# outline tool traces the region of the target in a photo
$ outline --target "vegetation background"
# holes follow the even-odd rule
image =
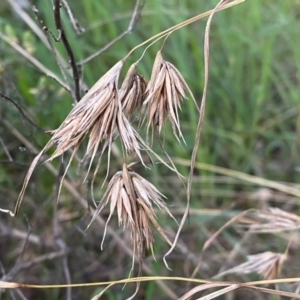
[[[170,247],[157,235],[155,241],[155,261],[149,252],[145,258],[144,275],[191,277],[201,253],[204,259],[195,277],[209,279],[221,272],[247,260],[247,255],[268,251],[284,253],[293,235],[293,240],[289,247],[289,256],[280,273],[281,277],[299,277],[299,232],[281,232],[274,234],[251,234],[235,224],[223,230],[206,251],[202,252],[204,242],[232,217],[249,208],[264,209],[275,207],[299,215],[299,200],[296,193],[278,191],[271,183],[280,183],[299,190],[300,164],[299,154],[300,116],[299,111],[300,63],[299,39],[300,1],[270,1],[248,0],[241,4],[216,14],[212,23],[210,53],[210,74],[205,119],[196,165],[189,218],[184,227],[176,249],[167,259],[172,272],[163,265],[162,257]],[[58,206],[56,200],[58,176],[54,176],[45,165],[38,166],[32,177],[19,213],[15,218],[0,214],[0,280],[42,284],[96,282],[127,278],[131,265],[130,236],[112,221],[111,226],[113,234],[107,234],[103,251],[99,250],[104,228],[95,222],[87,232],[85,229],[91,218],[88,207],[92,205],[89,182],[82,184],[85,173],[84,167],[76,174],[77,164],[73,163],[67,175],[71,189],[63,188]],[[16,0],[2,0],[0,7],[0,179],[0,208],[13,209],[26,172],[32,160],[48,141],[50,134],[43,131],[56,129],[72,109],[73,99],[60,85],[30,62],[31,56],[58,77],[62,78],[55,60],[43,42],[43,35],[27,2],[18,7]],[[216,1],[174,0],[164,1],[152,0],[146,2],[135,29],[92,60],[82,65],[80,76],[90,88],[105,72],[135,46],[153,35],[190,17],[210,9],[216,5]],[[84,32],[76,35],[66,11],[61,8],[62,22],[77,63],[108,44],[127,29],[135,1],[68,1],[72,11]],[[203,86],[203,43],[205,20],[201,20],[172,34],[163,48],[163,57],[179,69],[200,104]],[[181,126],[187,146],[178,144],[169,127],[165,129],[164,147],[183,175],[188,176],[190,158],[198,119],[198,115],[192,100],[186,100],[180,113]],[[154,166],[150,171],[138,166],[139,172],[156,186],[167,198],[168,207],[180,222],[186,203],[185,191],[176,175],[161,166]],[[89,288],[8,290],[1,291],[1,299],[89,299],[103,288]],[[173,281],[159,282],[155,280],[141,284],[137,299],[169,299],[182,296],[189,288],[187,284]],[[51,1],[37,0],[33,1],[44,24],[56,35]],[[160,41],[147,50],[138,70],[148,81],[156,53],[161,45]],[[121,284],[112,288],[105,294],[106,299],[123,299],[133,293],[135,286],[129,284],[123,290]],[[172,219],[158,212],[158,221],[172,239],[178,227]],[[228,299],[276,299],[269,295],[240,291],[229,294]],[[97,177],[95,191],[96,200],[100,200],[103,190],[101,186],[107,170],[101,167]],[[246,275],[234,274],[226,275],[222,279],[247,281],[259,279],[256,273]],[[121,168],[116,147],[111,165],[110,177]],[[68,57],[61,43],[52,43],[66,62]],[[5,40],[7,39],[29,53],[29,58],[22,55]],[[57,171],[66,165],[57,158],[51,164]],[[142,52],[137,50],[129,60],[130,64],[137,60]],[[293,292],[297,286],[285,284],[279,288]],[[154,142],[154,148],[162,155],[159,145]],[[101,214],[104,219],[109,213],[108,209]],[[38,128],[27,120],[32,120]]]

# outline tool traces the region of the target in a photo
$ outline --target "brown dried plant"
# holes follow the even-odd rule
[[[97,82],[80,101],[76,104],[60,127],[52,132],[53,136],[44,149],[46,150],[55,143],[57,147],[50,160],[60,155],[73,146],[77,146],[85,136],[89,130],[91,130],[89,144],[87,148],[87,154],[91,153],[96,148],[99,143],[99,137],[96,137],[96,131],[98,136],[102,137],[110,137],[113,130],[111,125],[113,117],[116,115],[115,104],[117,96],[117,86],[119,74],[123,65],[123,61],[121,60],[116,64],[103,76]]]
[[[225,9],[244,0],[235,0],[233,4],[227,5],[224,0],[221,0],[214,10],[190,19],[175,26],[151,38],[130,51],[126,57],[118,62],[103,76],[96,83],[88,92],[74,107],[59,128],[53,131],[51,139],[33,161],[26,175],[14,212],[3,210],[14,216],[18,211],[31,175],[40,159],[53,145],[57,147],[47,162],[61,155],[71,148],[74,149],[62,179],[65,175],[84,138],[88,136],[88,143],[85,154],[82,160],[90,159],[87,175],[99,148],[101,148],[98,163],[95,170],[93,181],[100,166],[101,159],[104,151],[108,150],[107,176],[108,174],[111,148],[114,138],[118,137],[121,141],[123,153],[123,170],[115,174],[110,181],[106,190],[99,203],[89,226],[106,205],[110,204],[110,212],[106,222],[101,247],[102,248],[108,225],[115,210],[117,211],[119,225],[130,229],[133,252],[133,263],[135,256],[138,260],[140,276],[142,262],[146,249],[153,251],[154,238],[152,231],[153,226],[171,247],[163,260],[174,249],[179,234],[188,213],[193,172],[203,122],[208,79],[209,30],[212,16],[219,9]],[[141,146],[148,152],[153,154],[163,163],[178,174],[174,165],[171,161],[172,168],[157,155],[143,140],[131,125],[130,120],[135,109],[140,109],[140,114],[146,107],[147,129],[157,127],[159,134],[167,117],[177,141],[184,140],[180,127],[179,110],[187,92],[190,94],[199,112],[199,117],[193,150],[187,190],[187,206],[178,231],[173,242],[169,240],[157,221],[154,206],[164,210],[173,218],[163,199],[164,197],[150,182],[128,168],[125,162],[127,153],[132,152],[143,162],[141,151]],[[200,19],[205,16],[210,16],[207,23],[204,48],[205,58],[205,75],[204,90],[200,110],[197,105],[192,93],[181,74],[174,65],[164,60],[160,50],[156,55],[149,84],[136,70],[137,63],[130,67],[120,88],[118,88],[119,75],[126,59],[134,50],[155,39],[155,41],[170,34],[176,30]]]
[[[143,140],[131,125],[128,118],[135,108],[141,107],[147,83],[142,76],[137,73],[135,64],[130,68],[119,91],[118,84],[119,75],[124,63],[125,58],[117,63],[104,75],[99,80],[88,92],[74,107],[58,129],[51,131],[52,137],[46,145],[33,161],[25,177],[22,189],[19,195],[14,212],[1,209],[1,211],[8,212],[13,216],[17,213],[21,203],[27,186],[31,176],[42,155],[54,145],[57,147],[54,152],[46,162],[47,162],[61,155],[68,150],[73,147],[73,152],[61,181],[58,193],[59,196],[63,180],[72,161],[79,148],[82,141],[88,135],[88,143],[85,154],[82,161],[90,158],[90,162],[85,179],[89,173],[93,161],[101,143],[103,144],[93,178],[92,185],[98,171],[103,153],[107,149],[108,153],[107,176],[109,169],[111,148],[114,138],[118,136],[123,146],[123,156],[131,152],[137,155],[143,164],[143,160],[140,151],[140,144],[148,152],[153,154],[164,164],[177,173],[175,169],[167,165]]]
[[[131,230],[131,236],[133,252],[140,264],[146,249],[151,249],[153,254],[153,244],[154,240],[151,228],[151,223],[169,244],[171,243],[166,235],[156,220],[156,215],[152,205],[164,210],[173,218],[164,201],[165,196],[160,193],[151,183],[136,173],[136,172],[131,171],[124,163],[123,170],[116,173],[109,182],[107,189],[99,203],[94,215],[89,224],[88,228],[106,205],[110,204],[110,211],[109,216],[106,222],[101,248],[103,249],[103,244],[106,233],[107,225],[116,209],[117,213],[119,226],[122,226]]]
[[[119,98],[118,81],[119,75],[125,60],[121,60],[116,64],[103,76],[98,81],[88,92],[75,106],[58,129],[51,131],[52,137],[46,145],[33,161],[26,175],[14,212],[6,211],[13,215],[17,213],[30,178],[41,157],[51,146],[56,145],[55,151],[47,161],[49,161],[61,155],[73,146],[74,149],[64,174],[63,179],[83,139],[88,135],[89,139],[85,154],[82,160],[90,158],[90,163],[87,174],[88,174],[101,142],[103,144],[99,160],[94,174],[94,178],[99,168],[102,155],[108,147],[108,165],[107,170],[109,170],[109,165],[111,146],[115,135],[119,137],[126,152],[133,152],[142,160],[139,143],[146,144],[133,128],[123,112],[122,108],[122,104]],[[137,99],[141,97],[143,89],[140,91],[137,86]],[[128,95],[124,91],[127,85],[123,84],[122,95]],[[137,82],[137,74],[133,82]],[[144,82],[140,81],[143,87]]]
[[[247,256],[248,261],[237,266],[220,273],[216,277],[220,277],[229,274],[247,274],[255,272],[262,276],[265,280],[269,280],[273,279],[280,273],[282,266],[284,262],[287,258],[287,253],[276,253],[269,251],[261,253]]]
[[[121,87],[119,91],[119,96],[122,106],[122,110],[126,116],[130,117],[135,109],[141,109],[145,98],[145,93],[147,85],[147,82],[144,77],[137,73],[136,68],[136,64],[132,64],[127,73],[124,79]]]
[[[300,227],[300,218],[298,215],[287,212],[279,208],[270,208],[267,210],[259,211],[255,211],[250,218],[244,219],[241,223],[242,226],[247,228],[253,233],[271,233],[280,232],[299,229]]]
[[[152,71],[151,78],[148,84],[145,92],[147,97],[144,101],[144,105],[147,105],[147,129],[149,130],[150,126],[157,126],[160,133],[165,119],[167,117],[171,124],[174,135],[179,141],[179,138],[184,139],[180,129],[180,124],[178,112],[178,108],[181,110],[180,101],[186,98],[186,90],[193,97],[192,93],[179,71],[170,63],[164,60],[160,50],[156,56]]]

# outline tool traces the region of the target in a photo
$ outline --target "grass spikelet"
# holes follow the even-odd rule
[[[147,105],[147,129],[149,130],[150,126],[157,126],[160,133],[165,119],[167,117],[171,124],[175,136],[179,141],[179,137],[184,140],[180,129],[180,125],[178,113],[178,108],[181,109],[180,102],[181,100],[186,98],[185,92],[187,91],[192,95],[191,91],[179,71],[170,63],[164,60],[161,54],[160,50],[156,56],[152,71],[151,77],[146,90],[146,98],[143,105]]]
[[[247,256],[248,261],[237,266],[233,268],[227,270],[214,277],[220,277],[229,274],[247,274],[255,272],[262,276],[265,280],[269,280],[273,279],[280,273],[282,266],[284,262],[287,258],[287,253],[276,253],[269,251],[261,253]]]
[[[100,202],[88,226],[89,227],[96,217],[103,209],[106,205],[110,204],[110,211],[109,216],[106,222],[103,239],[105,238],[107,224],[110,220],[114,211],[116,211],[119,225],[131,230],[131,234],[133,249],[140,263],[146,249],[151,249],[153,252],[153,244],[154,240],[151,228],[151,223],[170,245],[170,242],[156,220],[156,215],[152,205],[164,210],[173,218],[165,203],[163,200],[164,196],[148,181],[136,173],[128,169],[126,165],[123,165],[123,170],[116,173],[109,182],[107,189]],[[103,241],[101,242],[101,248],[103,248]]]
[[[300,218],[298,215],[287,212],[279,208],[269,208],[268,210],[255,212],[251,218],[246,221],[248,222],[241,225],[247,228],[253,233],[272,233],[298,229],[300,228]]]
[[[112,103],[117,96],[117,85],[120,71],[123,65],[123,61],[121,60],[116,64],[102,77],[98,81],[78,103],[74,107],[60,127],[52,132],[53,135],[49,143],[55,144],[57,147],[55,151],[49,160],[51,160],[60,155],[73,146],[78,144],[84,136],[88,133],[90,129],[96,128],[96,132],[102,122],[104,126],[103,132],[109,132],[110,130],[109,116],[113,114]],[[91,144],[97,144],[97,140],[94,140],[94,134],[91,133],[90,137],[91,141],[88,142]],[[88,147],[88,151],[92,151],[93,147]]]
[[[119,98],[121,102],[122,107],[122,111],[124,112],[126,116],[130,117],[135,109],[140,109],[142,106],[147,85],[147,81],[136,71],[136,64],[132,64],[125,77],[121,87],[119,91]]]
[[[142,163],[144,162],[140,153],[140,143],[143,144],[145,143],[135,130],[131,125],[129,121],[126,117],[124,113],[119,109],[118,112],[116,124],[119,136],[122,143],[127,153],[135,153],[139,158]]]

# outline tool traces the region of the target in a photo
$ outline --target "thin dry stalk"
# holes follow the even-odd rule
[[[220,273],[213,277],[215,278],[220,277],[229,274],[247,274],[255,272],[262,276],[265,280],[269,280],[273,279],[280,273],[282,266],[284,262],[287,258],[287,253],[276,253],[269,251],[261,253],[247,256],[248,261],[237,266]]]
[[[250,211],[252,211],[252,209],[241,212],[240,214],[239,214],[233,217],[228,221],[211,236],[204,244],[199,256],[198,263],[191,276],[191,278],[194,278],[199,270],[202,264],[204,256],[205,251],[211,246],[213,242],[219,235],[224,229],[236,222],[241,218],[245,216]]]
[[[199,169],[224,175],[233,178],[268,188],[276,190],[289,195],[292,195],[299,198],[300,196],[300,190],[294,187],[274,181],[265,179],[265,178],[249,175],[245,173],[208,164],[199,162],[195,162],[195,167]],[[174,162],[184,166],[190,166],[190,161],[185,159],[173,158]]]
[[[215,13],[213,12],[224,10],[226,9],[234,6],[245,1],[246,0],[235,0],[228,3],[227,2],[226,4],[227,0],[223,0],[224,4],[220,6],[218,3],[218,7],[216,10],[216,8],[212,10],[206,11],[207,12],[195,16],[191,18],[173,26],[153,36],[135,47],[128,53],[126,57],[130,56],[134,51],[143,46],[151,42],[151,41],[158,40],[169,35],[177,30],[195,22],[208,16],[210,16]]]
[[[110,48],[113,45],[120,40],[126,35],[132,32],[136,25],[140,17],[143,8],[145,3],[145,0],[139,1],[141,0],[136,0],[135,3],[132,13],[130,21],[128,25],[128,28],[124,31],[118,36],[111,41],[102,48],[97,51],[93,54],[79,62],[78,65],[82,65],[90,61],[98,56],[103,52]]]
[[[190,204],[191,188],[196,159],[197,154],[200,141],[201,133],[203,125],[204,118],[206,97],[208,86],[209,59],[209,43],[210,27],[212,19],[214,14],[221,6],[224,1],[225,0],[221,0],[217,5],[212,11],[209,16],[206,26],[204,40],[204,86],[199,115],[198,123],[197,128],[194,145],[191,158],[190,171],[188,179],[186,197],[187,195],[187,200],[186,209],[183,216],[178,230],[175,237],[172,245],[168,252],[164,256],[164,261],[166,266],[168,266],[166,261],[166,257],[172,252],[175,247],[181,231],[187,218]]]
[[[224,286],[224,285],[228,287],[226,287],[217,291],[211,293],[205,296],[198,298],[198,300],[204,300],[219,299],[219,296],[223,295],[238,289],[247,289],[248,291],[264,293],[268,294],[281,296],[290,298],[293,297],[297,299],[300,299],[300,295],[293,293],[277,290],[259,287],[253,286],[251,286],[246,283],[245,284],[241,283],[228,283],[224,282],[226,283],[222,283],[204,284],[206,288]],[[201,288],[202,286],[198,287],[192,290],[194,290],[194,294],[196,293],[198,288],[198,290],[205,290]],[[179,300],[189,299],[191,299],[184,296]],[[193,295],[192,293],[189,295]]]
[[[206,284],[202,284],[195,287],[190,290],[178,299],[179,300],[188,300],[197,293],[208,289],[213,288],[224,286],[228,286],[228,283],[223,283],[225,284],[219,283],[204,283]]]

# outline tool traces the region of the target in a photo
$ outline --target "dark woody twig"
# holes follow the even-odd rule
[[[38,11],[34,4],[33,4],[31,0],[27,0],[36,19],[40,27],[41,31],[33,30],[36,27],[29,26],[37,35],[50,51],[52,54],[60,70],[64,80],[67,85],[68,83],[67,77],[62,66],[63,62],[59,55],[53,46],[50,39],[46,29],[47,29],[44,25],[42,20],[40,19]],[[15,0],[9,0],[9,1],[12,6],[18,13],[26,22],[28,25],[33,23],[29,22],[29,20],[31,20],[24,10],[23,10]],[[67,91],[71,94],[72,94],[71,88],[69,86]],[[46,42],[44,38],[44,36],[46,38]]]
[[[68,79],[65,73],[66,70],[71,76],[72,70],[70,69],[64,70],[64,65],[66,65],[65,61],[53,46],[50,36],[52,37],[52,34],[45,25],[39,14],[38,10],[31,0],[27,0],[33,14],[34,14],[37,24],[33,20],[27,12],[18,4],[17,0],[7,0],[13,9],[28,26],[37,36],[52,54],[60,70],[63,77],[65,83],[68,84]],[[83,90],[87,88],[83,82],[81,82],[80,85]],[[72,95],[71,89],[72,88],[68,87],[67,92]],[[54,79],[61,85],[61,82],[57,81],[56,78],[52,77]]]
[[[80,93],[80,83],[78,71],[77,66],[75,62],[75,58],[72,50],[61,23],[60,12],[60,0],[53,0],[54,19],[56,28],[58,30],[59,36],[58,41],[60,38],[66,50],[71,68],[72,70],[74,82],[74,88],[75,90],[74,95],[72,91],[72,94],[73,98],[78,102],[81,98]]]

